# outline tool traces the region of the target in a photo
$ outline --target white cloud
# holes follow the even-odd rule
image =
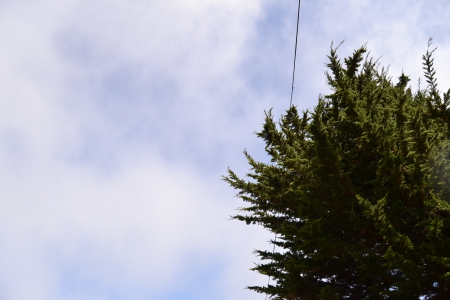
[[[124,164],[123,171],[116,175],[105,177],[93,174],[87,170],[54,163],[40,165],[32,174],[11,177],[3,173],[1,224],[2,232],[10,237],[2,240],[10,249],[2,258],[3,271],[14,284],[9,284],[3,289],[12,295],[9,299],[19,299],[24,291],[36,292],[36,287],[49,287],[47,293],[54,292],[64,278],[64,273],[73,268],[80,268],[79,280],[91,281],[98,286],[113,289],[131,283],[143,287],[152,293],[171,289],[172,282],[187,263],[197,262],[200,267],[218,259],[230,260],[230,255],[234,255],[246,245],[251,247],[252,239],[244,238],[240,232],[231,233],[227,218],[232,211],[226,203],[216,180],[207,180],[201,177],[192,169],[171,165],[156,158],[142,157],[131,159]],[[194,261],[185,262],[194,252]],[[48,294],[33,299],[48,299]],[[61,299],[61,295],[55,295],[55,299]],[[252,265],[248,260],[246,269]],[[234,246],[228,243],[242,243]]]
[[[216,260],[230,261],[232,256],[252,241],[239,233],[229,236],[228,216],[235,205],[225,204],[232,193],[223,194],[224,188],[217,178],[205,178],[196,171],[197,167],[190,162],[172,163],[144,144],[141,151],[134,145],[119,144],[141,109],[151,119],[150,126],[162,125],[164,118],[158,111],[160,101],[173,101],[175,115],[166,118],[172,122],[190,110],[189,105],[200,106],[212,92],[207,90],[219,82],[234,77],[233,69],[242,57],[240,51],[247,35],[251,33],[251,19],[258,15],[258,1],[249,1],[245,6],[232,1],[212,2],[136,2],[125,4],[119,1],[53,2],[4,4],[0,36],[7,42],[1,54],[1,86],[2,90],[0,134],[2,139],[0,176],[2,184],[0,228],[2,249],[0,281],[3,299],[67,299],[81,295],[85,298],[107,297],[107,290],[144,289],[146,294],[155,295],[174,289],[173,282],[186,265],[190,253],[198,253],[189,263],[197,262],[204,267]],[[104,78],[129,66],[145,77],[132,79],[143,85],[147,74],[169,77],[181,94],[172,99],[138,99],[137,111],[127,109],[128,102],[119,103],[116,98],[99,99],[97,92],[102,92]],[[97,169],[94,161],[84,162],[76,157],[90,155],[90,151],[110,153],[116,167],[113,171],[105,173]],[[215,116],[203,114],[185,116],[184,124],[193,129],[199,117],[203,123],[210,122]],[[178,133],[172,128],[160,128],[175,138]],[[234,79],[227,83],[229,89],[240,84]],[[92,151],[89,141],[101,143]],[[197,102],[183,104],[188,98]],[[159,140],[160,145],[172,142]],[[92,290],[82,284],[94,285]],[[122,112],[122,119],[114,120]]]

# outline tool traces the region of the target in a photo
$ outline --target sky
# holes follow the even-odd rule
[[[243,154],[245,148],[256,160],[267,161],[262,143],[253,133],[261,129],[265,110],[272,109],[276,119],[289,107],[298,1],[291,0],[132,0],[128,1],[110,0],[0,0],[0,189],[0,300],[102,299],[215,300],[264,300],[264,295],[247,290],[246,286],[267,284],[267,278],[249,270],[258,262],[253,249],[271,249],[268,241],[274,236],[258,227],[230,220],[236,209],[245,205],[221,179],[229,167],[242,177],[249,169]],[[324,73],[331,42],[336,45],[345,40],[337,53],[343,59],[364,43],[381,65],[388,66],[394,80],[402,71],[411,76],[413,89],[422,75],[422,55],[426,52],[428,38],[434,37],[436,71],[440,90],[446,91],[450,86],[450,36],[450,5],[441,0],[414,1],[362,0],[302,0],[301,7],[296,78],[293,103],[302,110],[314,107],[320,94],[328,94]]]

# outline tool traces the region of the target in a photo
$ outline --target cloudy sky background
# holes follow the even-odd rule
[[[170,300],[211,299],[263,299],[264,295],[245,290],[244,286],[265,284],[268,279],[249,270],[257,260],[252,253],[253,249],[269,248],[267,241],[273,236],[258,228],[228,220],[243,203],[233,197],[235,192],[219,179],[229,166],[242,176],[248,169],[242,152],[245,148],[257,159],[266,160],[262,144],[252,133],[260,129],[265,109],[273,108],[276,117],[284,112],[289,103],[295,33],[297,1],[253,0],[129,0],[63,0],[30,1],[22,0],[2,0],[0,7],[0,300],[93,299],[153,299]],[[421,57],[431,36],[436,47],[435,62],[440,90],[450,88],[450,37],[450,6],[442,0],[412,1],[302,0],[294,105],[304,109],[314,106],[320,93],[328,93],[323,74],[330,43],[346,40],[339,50],[340,57],[350,55],[353,50],[365,43],[382,65],[390,65],[391,75],[397,77],[402,69],[411,76],[413,88],[422,74]]]

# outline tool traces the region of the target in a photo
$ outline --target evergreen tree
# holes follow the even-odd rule
[[[364,45],[341,63],[332,45],[326,76],[327,82],[332,91],[330,95],[320,96],[314,109],[300,114],[295,106],[290,107],[277,124],[270,110],[266,114],[263,129],[256,135],[264,140],[271,163],[257,162],[245,151],[251,171],[244,180],[230,170],[224,180],[238,191],[238,196],[250,204],[232,218],[251,224],[258,224],[278,235],[273,241],[276,251],[255,250],[262,262],[252,269],[270,277],[272,284],[248,287],[256,292],[265,293],[275,299],[450,299],[450,91],[441,95],[437,87],[430,40],[428,50],[422,59],[428,87],[414,92],[408,84],[410,78],[402,73],[395,84],[387,74],[387,70],[378,66],[378,62],[368,56]]]

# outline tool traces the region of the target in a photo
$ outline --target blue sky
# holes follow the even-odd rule
[[[43,1],[0,1],[0,174],[0,299],[10,300],[31,299],[137,299],[185,300],[194,299],[263,299],[264,295],[245,290],[244,286],[265,284],[268,279],[249,270],[257,260],[251,251],[270,247],[267,242],[273,236],[258,228],[227,220],[243,205],[220,179],[229,166],[242,176],[248,169],[242,152],[245,148],[259,160],[266,160],[262,145],[252,133],[260,129],[265,110],[272,108],[277,117],[289,106],[297,1],[251,0],[185,0],[159,1],[49,0]],[[450,71],[447,60],[450,55],[450,6],[444,1],[370,1],[358,0],[320,1],[302,0],[296,80],[293,103],[303,109],[314,106],[320,93],[326,94],[324,67],[331,42],[345,41],[338,52],[342,58],[365,43],[382,65],[390,65],[390,73],[395,79],[403,70],[412,77],[413,87],[422,75],[421,60],[429,37],[434,37],[436,70],[441,91],[450,88]]]

